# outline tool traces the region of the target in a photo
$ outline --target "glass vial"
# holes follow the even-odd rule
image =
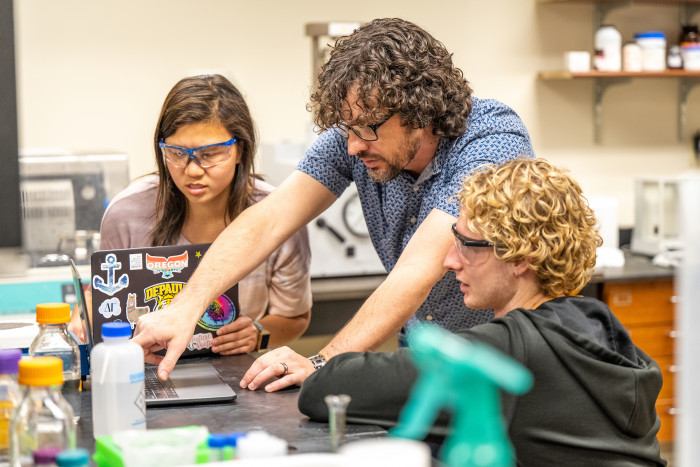
[[[81,383],[80,350],[78,344],[68,332],[68,324],[70,320],[70,306],[66,303],[45,303],[36,306],[36,319],[39,326],[39,332],[29,347],[29,355],[33,357],[44,356],[53,356],[61,359],[63,363],[63,381],[62,392],[64,397],[72,407],[75,423],[79,420],[81,408],[80,396]]]
[[[340,395],[327,395],[324,399],[327,405],[329,419],[331,452],[336,452],[341,444],[343,443],[345,432],[347,407],[352,398],[348,395],[342,394]]]
[[[61,386],[63,382],[62,360],[56,357],[34,357],[20,360],[18,381],[22,391],[22,398],[12,417],[10,424],[10,466],[15,467],[33,466],[34,452],[44,448],[71,449],[75,447],[76,430],[71,407],[61,394]]]

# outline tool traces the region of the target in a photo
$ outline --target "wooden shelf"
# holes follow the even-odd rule
[[[604,72],[600,71],[580,72],[571,72],[567,70],[552,70],[548,71],[539,71],[538,78],[544,80],[564,80],[594,78],[608,78],[612,79],[627,78],[700,78],[700,71],[670,70],[655,72],[629,72],[625,71],[617,72]]]

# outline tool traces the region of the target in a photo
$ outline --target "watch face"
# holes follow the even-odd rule
[[[263,332],[260,337],[260,341],[259,350],[263,350],[268,348],[269,342],[270,334],[266,332]]]
[[[352,234],[359,237],[369,237],[369,232],[365,220],[359,196],[356,192],[346,201],[343,207],[343,219],[346,229]]]

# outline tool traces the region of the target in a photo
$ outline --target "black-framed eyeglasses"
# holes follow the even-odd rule
[[[365,141],[371,142],[379,140],[377,132],[378,128],[388,121],[393,115],[393,113],[383,121],[378,123],[361,126],[353,125],[349,125],[341,123],[334,127],[334,130],[346,140],[349,138],[349,131],[351,131],[359,138]]]
[[[452,226],[452,232],[454,236],[455,245],[462,256],[469,264],[474,265],[479,264],[485,260],[489,251],[487,248],[494,247],[494,243],[484,240],[477,240],[466,237],[457,232],[456,227],[456,222]]]
[[[234,137],[227,141],[220,143],[206,145],[191,149],[174,146],[166,144],[162,138],[159,143],[165,161],[176,168],[181,168],[185,167],[189,164],[190,160],[194,160],[197,164],[203,168],[208,168],[213,167],[227,161],[231,156],[231,149],[233,144],[238,140]]]

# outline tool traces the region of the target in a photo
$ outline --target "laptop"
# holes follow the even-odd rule
[[[129,322],[133,331],[140,316],[162,309],[166,309],[176,294],[184,287],[201,260],[210,244],[195,244],[193,245],[167,246],[113,250],[102,250],[94,252],[91,257],[91,278],[93,313],[92,331],[96,343],[101,342],[101,327],[103,323],[121,321]],[[238,285],[234,286],[218,298],[205,310],[196,327],[193,337],[182,357],[211,355],[211,340],[215,337],[218,329],[234,321],[239,316]]]
[[[178,362],[167,381],[160,381],[157,376],[157,366],[146,364],[144,379],[146,400],[146,406],[173,405],[181,405],[235,400],[237,396],[234,390],[224,381],[214,366],[210,362],[194,363]],[[86,352],[88,356],[96,340],[93,331],[94,327],[90,325],[91,320],[88,311],[81,278],[75,265],[71,259],[71,266],[74,286],[79,312],[83,321],[86,344]],[[101,331],[99,334],[101,342]]]

